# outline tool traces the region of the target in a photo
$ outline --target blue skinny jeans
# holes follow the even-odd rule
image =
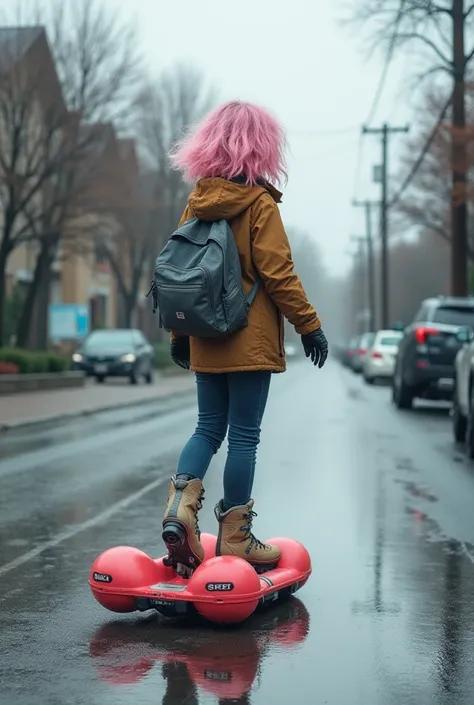
[[[261,424],[269,392],[271,373],[263,371],[214,374],[208,373],[197,373],[198,420],[195,432],[183,449],[178,462],[177,474],[203,479],[210,464],[213,455],[217,453],[228,432],[228,453],[224,471],[224,510],[246,504],[251,497],[256,461],[257,447],[260,441]]]

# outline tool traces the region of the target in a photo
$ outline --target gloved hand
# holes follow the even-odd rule
[[[190,350],[189,337],[185,336],[186,337],[179,337],[175,338],[171,344],[171,356],[175,364],[182,368],[187,370],[190,369]]]
[[[325,363],[328,356],[328,343],[322,329],[318,329],[309,334],[301,335],[302,343],[307,357],[311,356],[312,363],[321,369]]]

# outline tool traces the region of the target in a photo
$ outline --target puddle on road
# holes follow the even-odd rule
[[[429,502],[437,502],[438,499],[428,488],[420,486],[413,482],[400,479],[394,479],[395,483],[403,486],[406,491],[414,498],[420,498]]]
[[[160,700],[164,705],[197,704],[199,693],[216,698],[219,703],[247,703],[249,695],[264,666],[269,652],[281,651],[287,653],[301,647],[309,634],[310,620],[308,611],[300,600],[292,598],[289,602],[254,617],[240,627],[229,629],[213,627],[201,621],[194,626],[188,621],[180,625],[174,625],[154,615],[141,621],[119,621],[106,624],[98,630],[91,639],[89,651],[98,679],[112,686],[138,685],[146,679],[157,666],[163,682],[160,689],[165,688]]]
[[[349,398],[356,401],[361,401],[365,399],[366,398],[361,389],[353,388],[348,388],[347,393]]]
[[[417,470],[416,469],[411,458],[409,457],[403,457],[395,459],[395,468],[398,470],[408,471],[412,472]]]

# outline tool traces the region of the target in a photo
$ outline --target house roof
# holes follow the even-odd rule
[[[21,60],[33,45],[44,33],[44,28],[40,26],[32,27],[0,27],[0,62],[4,64],[11,64]]]

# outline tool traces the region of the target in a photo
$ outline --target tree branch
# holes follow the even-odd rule
[[[443,7],[435,3],[430,2],[429,7],[425,10],[428,15],[445,14],[452,16],[452,9],[449,7]]]
[[[466,20],[474,11],[474,3],[473,3],[464,14],[464,19]]]
[[[474,46],[472,49],[467,55],[465,59],[464,66],[467,66],[468,64],[474,56]]]
[[[430,48],[434,51],[444,64],[448,66],[452,66],[452,61],[447,57],[444,54],[436,45],[433,41],[426,37],[416,32],[398,34],[397,40],[406,41],[417,40],[426,44]]]
[[[413,88],[417,88],[421,83],[431,76],[435,74],[440,72],[444,72],[451,76],[453,71],[446,66],[438,65],[429,69],[418,76],[414,77],[414,80],[412,84]]]

